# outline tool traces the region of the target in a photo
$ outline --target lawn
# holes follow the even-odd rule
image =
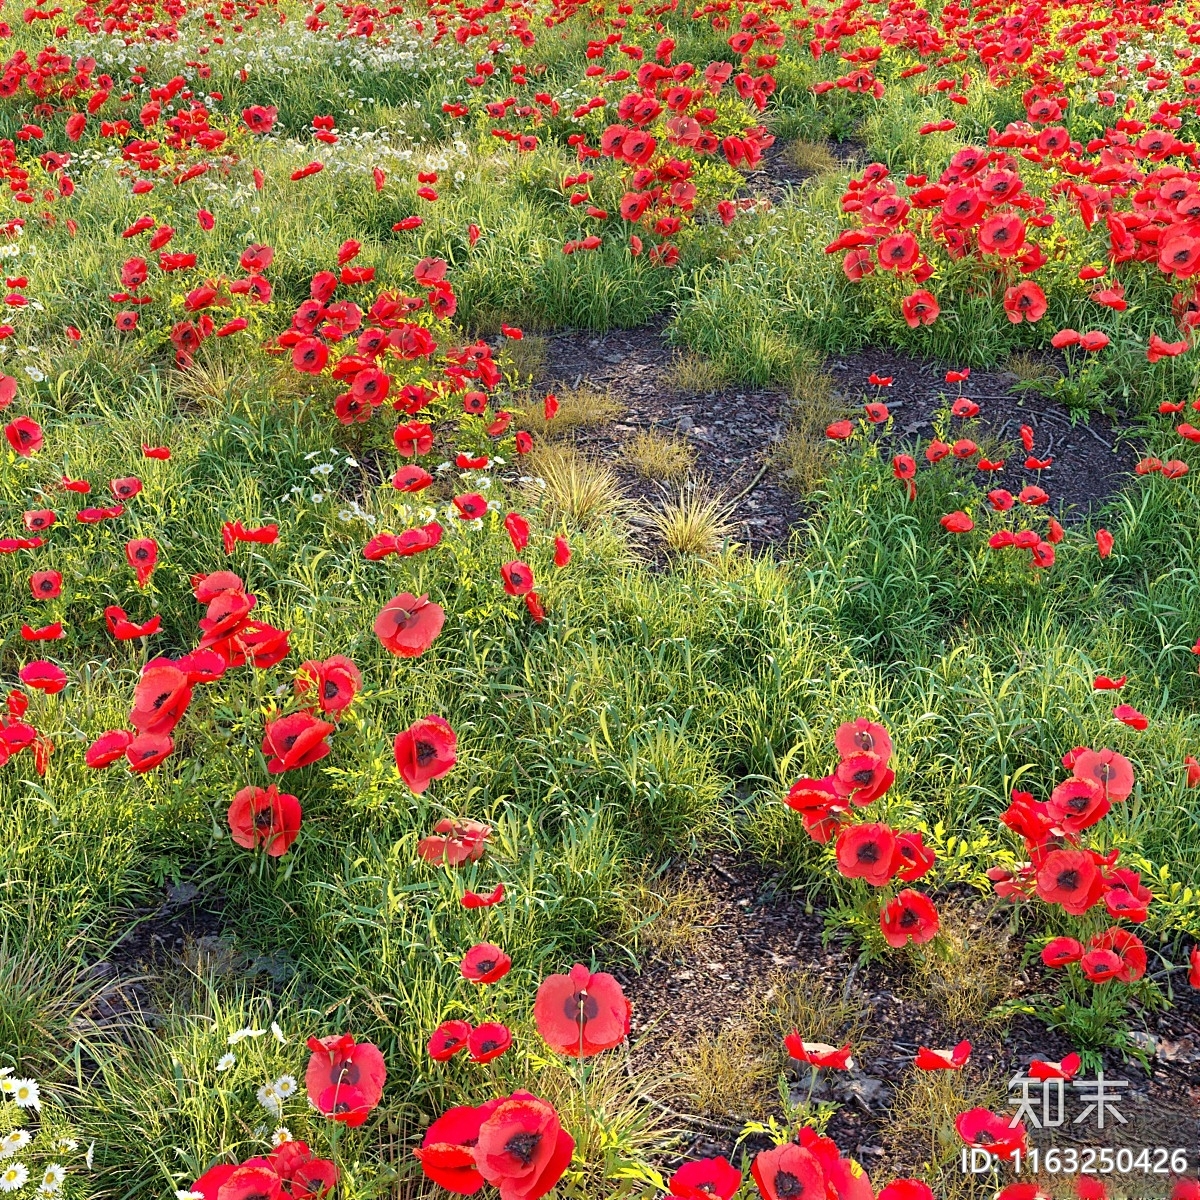
[[[1200,484],[1197,342],[1200,290],[1200,8],[1193,4],[653,3],[487,0],[483,5],[260,2],[36,3],[0,24],[0,245],[7,285],[0,335],[2,715],[0,722],[0,1194],[85,1200],[441,1197],[921,1200],[1200,1195]],[[1021,1107],[1016,1076],[1079,1113],[1100,1075],[1123,1080],[1124,1124],[1062,1134]]]

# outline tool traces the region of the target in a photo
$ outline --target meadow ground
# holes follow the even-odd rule
[[[484,1196],[879,1199],[1200,1196],[1200,532],[1195,328],[1200,321],[1200,9],[1188,4],[652,1],[353,4],[39,1],[0,23],[0,250],[7,277],[0,364],[4,716],[0,720],[0,1194],[124,1199]],[[1120,1080],[1124,1125],[1079,1125],[1100,1073]],[[1040,1129],[1010,1080],[1067,1096],[1066,1126]]]

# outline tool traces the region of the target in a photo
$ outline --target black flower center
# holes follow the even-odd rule
[[[531,1132],[516,1134],[505,1143],[505,1150],[519,1159],[523,1166],[527,1167],[532,1163],[533,1157],[542,1139],[543,1134]]]

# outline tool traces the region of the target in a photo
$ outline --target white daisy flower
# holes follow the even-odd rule
[[[204,1194],[200,1192],[185,1190],[176,1190],[174,1193],[176,1200],[204,1200]]]
[[[257,1038],[263,1036],[267,1030],[246,1027],[238,1030],[230,1034],[227,1039],[227,1044],[233,1046],[248,1038]]]
[[[11,1089],[7,1089],[12,1100],[18,1107],[27,1108],[40,1108],[40,1096],[38,1084],[34,1080],[28,1079],[16,1079],[11,1082]]]
[[[279,1044],[286,1044],[287,1039],[278,1023],[273,1021],[269,1030]]]
[[[285,1126],[279,1126],[273,1133],[271,1137],[272,1144],[276,1147],[294,1140],[290,1130]]]
[[[278,1078],[273,1085],[274,1090],[281,1099],[286,1100],[296,1093],[298,1086],[296,1079],[293,1076],[285,1074]]]
[[[61,1187],[67,1175],[64,1167],[56,1163],[50,1163],[45,1167],[38,1191],[45,1194],[55,1194]]]
[[[259,1104],[270,1113],[278,1117],[281,1112],[281,1102],[273,1084],[269,1083],[258,1088],[256,1095]]]
[[[69,1137],[61,1137],[54,1144],[55,1151],[62,1153],[72,1153],[78,1148],[78,1144],[77,1140]]]
[[[31,1136],[27,1130],[21,1129],[15,1129],[0,1139],[0,1159],[8,1158],[15,1154],[29,1144]]]
[[[0,1192],[9,1193],[17,1190],[24,1186],[28,1179],[28,1171],[24,1163],[14,1163],[5,1169],[0,1175]]]
[[[93,1140],[89,1145],[85,1155],[85,1165],[89,1170],[92,1169],[95,1144]]]
[[[232,1053],[225,1053],[218,1061],[215,1069],[219,1072],[226,1072],[232,1069],[236,1064],[236,1056]]]

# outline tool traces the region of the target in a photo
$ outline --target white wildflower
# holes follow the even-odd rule
[[[15,1154],[28,1145],[31,1140],[31,1136],[27,1130],[21,1129],[15,1129],[0,1139],[0,1159],[8,1158]]]
[[[49,1195],[58,1192],[66,1178],[66,1172],[64,1167],[56,1163],[51,1163],[46,1166],[38,1189],[41,1193]]]
[[[11,1088],[6,1088],[10,1097],[18,1107],[27,1108],[40,1108],[40,1097],[38,1084],[34,1080],[28,1079],[18,1079],[11,1081]]]
[[[290,1075],[282,1075],[274,1082],[273,1086],[276,1093],[281,1099],[286,1100],[296,1093],[298,1086],[296,1079]]]
[[[13,1192],[24,1186],[28,1178],[28,1171],[25,1165],[21,1163],[13,1163],[0,1174],[0,1192]]]
[[[290,1131],[286,1126],[279,1126],[273,1133],[271,1137],[272,1144],[277,1147],[285,1143],[293,1141],[293,1136]]]
[[[270,1026],[270,1031],[280,1045],[286,1044],[287,1039],[278,1023],[273,1021]]]
[[[246,1027],[238,1030],[230,1034],[227,1039],[227,1044],[233,1046],[248,1038],[257,1038],[263,1036],[267,1030]]]
[[[273,1084],[269,1083],[258,1088],[256,1095],[259,1103],[266,1111],[277,1117],[281,1114],[282,1107],[280,1099]]]
[[[215,1069],[219,1072],[225,1072],[230,1070],[235,1066],[237,1061],[236,1056],[232,1053],[225,1053],[218,1061]]]

